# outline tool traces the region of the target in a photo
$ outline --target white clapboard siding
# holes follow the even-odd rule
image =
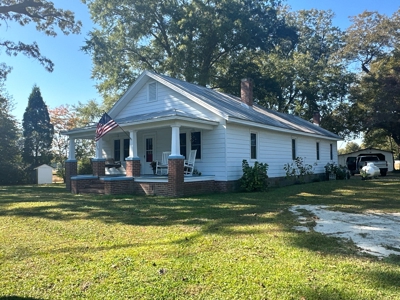
[[[157,100],[155,101],[149,102],[147,98],[148,92],[147,93],[148,86],[146,83],[140,90],[130,101],[126,106],[118,115],[116,118],[120,118],[129,117],[133,115],[138,115],[174,109],[193,114],[200,118],[213,117],[212,113],[210,117],[210,112],[197,104],[171,89],[161,84],[157,83]]]
[[[226,180],[226,172],[225,163],[226,159],[225,152],[226,147],[225,136],[225,129],[222,125],[218,125],[214,130],[202,130],[202,138],[201,145],[202,155],[201,159],[195,161],[195,168],[204,175],[214,175],[215,180]]]
[[[305,164],[312,165],[314,173],[323,173],[325,165],[329,162],[335,162],[337,155],[336,143],[332,141],[299,135],[293,135],[286,133],[275,132],[270,130],[254,129],[230,124],[227,128],[227,170],[228,180],[234,180],[240,178],[242,175],[241,165],[244,158],[252,165],[257,161],[269,164],[268,173],[268,177],[281,177],[285,176],[284,164],[293,163],[292,156],[292,138],[296,139],[296,155],[303,158]],[[250,159],[250,133],[257,133],[257,159]],[[316,149],[316,143],[318,140],[320,144],[320,160],[317,160]],[[333,161],[330,160],[330,144],[333,144]]]

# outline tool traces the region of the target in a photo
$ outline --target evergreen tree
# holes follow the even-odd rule
[[[5,185],[21,183],[23,178],[20,167],[20,153],[18,143],[19,132],[16,119],[11,113],[12,102],[4,95],[0,95],[0,169],[0,185]]]
[[[50,122],[49,112],[46,105],[43,100],[39,87],[38,88],[35,84],[29,97],[28,105],[23,116],[23,135],[24,139],[23,158],[28,167],[28,170],[45,163],[50,163],[51,159],[51,147],[53,138],[54,130],[53,126]]]

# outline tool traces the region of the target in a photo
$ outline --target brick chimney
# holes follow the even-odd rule
[[[253,104],[253,82],[250,78],[246,78],[241,80],[241,101],[249,106],[252,106]]]
[[[314,111],[313,114],[313,124],[316,124],[314,125],[320,126],[320,121],[321,117],[320,116],[320,112],[318,111]]]

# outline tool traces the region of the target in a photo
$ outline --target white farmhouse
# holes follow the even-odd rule
[[[104,185],[101,191],[107,194],[124,193],[140,193],[177,196],[206,192],[228,191],[234,190],[242,174],[242,160],[247,160],[251,166],[255,161],[269,163],[268,176],[272,179],[285,177],[284,164],[293,162],[296,157],[302,157],[305,163],[314,165],[314,173],[325,173],[324,166],[328,163],[337,163],[337,142],[341,138],[317,125],[292,115],[281,113],[261,107],[253,103],[253,89],[251,80],[244,79],[241,83],[241,98],[145,70],[116,103],[107,114],[120,125],[98,140],[96,147],[96,156],[92,161],[94,175],[76,176],[75,139],[94,139],[96,126],[74,129],[65,133],[70,139],[69,158],[66,163],[67,179],[67,188],[76,193],[90,191],[90,185]],[[153,176],[152,161],[161,161],[164,153],[168,153],[167,172]],[[190,157],[191,150],[195,150],[194,171],[184,176],[185,161]]]

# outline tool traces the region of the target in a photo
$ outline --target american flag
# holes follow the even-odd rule
[[[110,131],[115,128],[119,126],[107,113],[104,113],[97,125],[96,133],[95,137],[95,141],[97,141]]]

